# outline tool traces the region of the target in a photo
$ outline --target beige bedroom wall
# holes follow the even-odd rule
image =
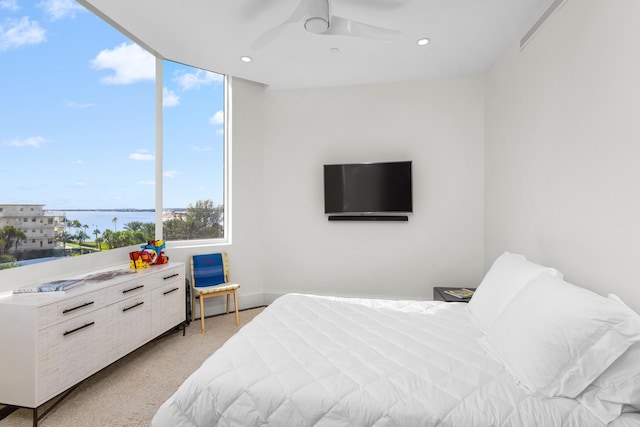
[[[393,84],[356,86],[306,90],[266,90],[265,95],[264,181],[264,209],[261,213],[265,259],[264,285],[267,300],[287,292],[402,298],[431,298],[433,285],[454,285],[471,286],[478,283],[483,273],[483,166],[484,104],[483,79],[479,77]],[[414,212],[407,223],[363,222],[329,222],[323,210],[323,164],[347,162],[369,162],[413,160]]]
[[[522,253],[535,261],[555,267],[563,272],[566,280],[603,294],[616,293],[634,309],[640,312],[640,49],[640,3],[636,0],[568,0],[521,52],[516,42],[488,74],[486,89],[486,151],[485,270],[500,252],[507,250]]]

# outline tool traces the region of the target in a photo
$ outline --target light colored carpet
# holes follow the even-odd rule
[[[264,309],[258,308],[240,312],[240,326],[235,326],[235,318],[233,314],[206,318],[206,333],[201,335],[199,319],[191,323],[184,338],[181,331],[151,342],[86,380],[51,412],[38,423],[42,427],[130,426],[149,426],[153,416],[161,404],[173,394],[184,380],[201,365],[203,361],[244,325]],[[32,410],[19,409],[0,422],[0,427],[24,427],[32,425]],[[39,408],[39,413],[43,413],[49,404]]]

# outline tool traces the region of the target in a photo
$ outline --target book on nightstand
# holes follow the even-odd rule
[[[15,294],[26,293],[51,292],[63,292],[74,288],[80,285],[84,284],[84,280],[80,279],[66,279],[62,280],[58,280],[52,281],[35,286],[29,286],[16,289],[12,292]]]
[[[465,288],[462,288],[458,289],[448,289],[443,292],[445,293],[456,298],[463,299],[471,298],[473,296],[474,292],[474,291]]]

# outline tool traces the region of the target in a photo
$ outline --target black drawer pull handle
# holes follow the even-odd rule
[[[125,294],[132,291],[143,288],[144,286],[145,285],[140,285],[129,289],[123,290],[122,293]]]
[[[173,274],[169,276],[163,278],[163,280],[167,280],[180,275],[178,274],[180,273],[176,273],[174,274]]]
[[[88,302],[75,307],[63,310],[62,314],[66,314],[75,310],[83,308],[88,306],[94,304],[94,301],[90,301],[92,302]]]
[[[143,302],[138,302],[138,303],[134,305],[123,309],[122,312],[125,312],[132,309],[142,305],[145,303]]]
[[[64,332],[62,336],[66,336],[83,329],[93,325],[96,323],[92,321],[93,322],[88,323],[84,325],[69,331]]]
[[[180,289],[176,287],[177,288],[174,288],[163,293],[163,295],[166,295],[176,291]]]

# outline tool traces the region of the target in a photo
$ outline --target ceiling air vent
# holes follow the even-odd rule
[[[520,50],[522,50],[527,44],[537,33],[550,17],[559,8],[568,0],[554,0],[550,5],[527,32],[520,41]]]

